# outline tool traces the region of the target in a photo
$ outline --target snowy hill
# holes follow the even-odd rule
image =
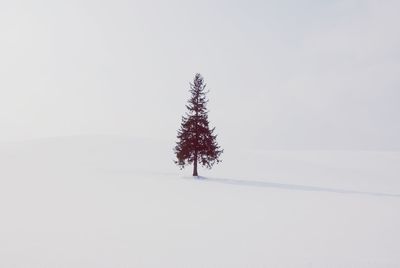
[[[199,170],[203,178],[195,180],[190,177],[190,168],[181,172],[173,163],[172,144],[147,140],[119,137],[88,136],[47,139],[0,145],[0,267],[400,267],[400,213],[400,152],[354,151],[226,151],[223,156],[224,162],[211,171]]]

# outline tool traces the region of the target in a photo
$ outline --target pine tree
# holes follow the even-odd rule
[[[185,116],[182,117],[181,127],[177,134],[178,141],[176,147],[174,148],[177,160],[174,162],[182,168],[193,163],[193,176],[198,176],[197,167],[198,163],[205,167],[210,169],[215,163],[219,163],[221,161],[219,158],[223,150],[218,146],[214,132],[215,128],[210,129],[208,119],[208,111],[206,107],[207,101],[204,80],[200,74],[196,74],[193,83],[190,83],[190,90],[191,96],[186,107],[188,111]]]

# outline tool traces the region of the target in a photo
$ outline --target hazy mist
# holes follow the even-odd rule
[[[233,151],[235,145],[271,149],[400,149],[400,28],[400,1],[316,1],[118,1],[32,1],[4,0],[0,5],[0,141],[7,141],[71,135],[124,135],[164,140],[173,142],[189,95],[189,83],[197,71],[203,75],[210,91],[209,96],[210,121],[219,135],[220,144],[227,151]]]

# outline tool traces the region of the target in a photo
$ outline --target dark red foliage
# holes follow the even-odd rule
[[[178,142],[174,149],[177,158],[178,159],[174,162],[182,168],[189,164],[194,164],[194,170],[193,175],[197,177],[197,163],[198,163],[207,168],[211,168],[215,163],[219,163],[221,161],[219,157],[223,151],[218,145],[216,139],[217,135],[214,134],[215,128],[210,129],[209,125],[206,105],[208,101],[206,98],[205,86],[203,78],[200,74],[196,74],[193,83],[190,83],[190,88],[191,97],[186,106],[188,110],[185,116],[182,117],[181,127],[177,134]]]

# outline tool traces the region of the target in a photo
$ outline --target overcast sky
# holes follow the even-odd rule
[[[188,85],[197,71],[203,75],[210,91],[209,117],[219,136],[221,145],[231,151],[235,145],[272,149],[400,149],[400,0],[341,0],[267,1],[249,0],[159,1],[97,0],[39,1],[1,0],[0,6],[0,140],[5,141],[57,136],[103,134],[145,137],[174,141],[189,96]]]

